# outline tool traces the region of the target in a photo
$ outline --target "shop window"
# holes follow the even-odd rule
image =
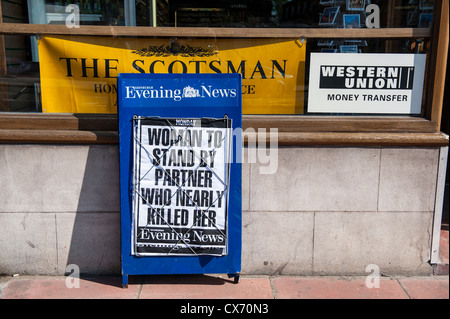
[[[432,115],[431,97],[434,83],[435,65],[433,34],[438,31],[432,29],[436,4],[434,0],[347,0],[269,1],[245,0],[237,1],[219,0],[215,1],[199,0],[112,0],[106,1],[86,0],[76,1],[54,0],[14,1],[1,1],[2,25],[3,30],[11,24],[36,25],[37,38],[30,32],[3,31],[0,35],[0,112],[70,113],[117,113],[115,78],[119,72],[152,73],[241,73],[243,77],[243,99],[244,115],[322,115],[335,116],[370,115],[374,116],[398,114],[419,116],[429,120]],[[423,92],[418,111],[410,112],[371,112],[331,111],[317,112],[310,108],[308,94],[311,89],[310,59],[314,53],[327,53],[331,62],[334,56],[345,53],[368,54],[421,54],[427,57],[423,78]],[[42,25],[62,26],[57,33],[47,35]],[[78,27],[92,26],[92,34],[80,33]],[[140,35],[138,27],[145,27],[146,36]],[[384,71],[377,68],[380,78]],[[154,33],[147,27],[155,27]],[[108,26],[112,29],[97,29]]]

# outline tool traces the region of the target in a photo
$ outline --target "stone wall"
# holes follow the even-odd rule
[[[335,147],[284,147],[278,149],[278,168],[275,174],[261,174],[261,168],[268,164],[243,162],[243,235],[242,274],[321,275],[366,274],[366,266],[376,264],[383,274],[415,275],[432,273],[429,265],[439,153],[440,148],[367,148]],[[82,273],[97,274],[120,274],[120,226],[119,161],[118,146],[8,145],[0,145],[0,274],[64,274],[68,264],[78,264]]]

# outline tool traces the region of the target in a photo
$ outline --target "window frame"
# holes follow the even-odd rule
[[[0,55],[4,54],[3,35],[81,35],[119,37],[158,37],[162,38],[179,37],[232,38],[335,38],[396,39],[423,38],[431,40],[431,48],[427,63],[428,77],[426,82],[423,117],[407,116],[338,116],[280,115],[243,115],[243,129],[252,128],[256,130],[263,128],[268,131],[272,128],[278,128],[278,145],[369,145],[443,146],[448,145],[448,136],[440,132],[449,36],[449,2],[445,0],[436,0],[433,23],[430,28],[339,29],[305,28],[218,28],[196,27],[82,26],[70,29],[63,25],[50,25],[3,23],[0,3]],[[76,144],[118,144],[117,114],[73,114],[17,113],[0,113],[0,143],[53,143]],[[0,76],[6,75],[6,65],[0,64]]]

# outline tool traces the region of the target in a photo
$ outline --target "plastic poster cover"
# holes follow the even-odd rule
[[[191,118],[167,118],[135,117],[134,122],[134,130],[133,225],[133,254],[138,256],[167,255],[214,255],[219,256],[227,254],[227,226],[229,151],[231,140],[231,119]]]

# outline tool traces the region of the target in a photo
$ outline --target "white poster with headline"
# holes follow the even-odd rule
[[[227,255],[227,223],[228,175],[231,119],[180,119],[142,118],[135,125],[134,209],[134,254],[142,256],[149,255]]]

